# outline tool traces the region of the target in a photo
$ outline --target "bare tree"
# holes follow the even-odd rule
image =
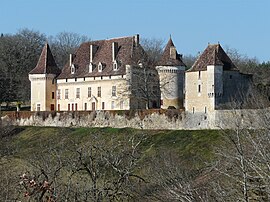
[[[156,66],[161,57],[162,53],[163,53],[164,41],[165,40],[153,38],[147,39],[149,38],[142,38],[141,40],[141,44],[144,50],[148,56],[148,65],[152,66],[152,67]]]
[[[108,147],[100,141],[97,143],[93,143],[85,145],[77,150],[78,157],[74,164],[73,179],[83,175],[84,180],[79,182],[78,181],[80,187],[85,187],[80,195],[80,199],[78,195],[76,200],[85,201],[115,201],[132,199],[133,195],[132,191],[134,184],[144,180],[143,178],[136,174],[136,171],[140,155],[138,152],[138,148],[143,140],[135,137],[132,137],[124,142],[115,142]]]
[[[220,146],[217,149],[216,155],[218,156],[216,163],[213,167],[220,175],[220,179],[215,182],[215,186],[220,188],[218,192],[220,197],[224,197],[233,201],[239,200],[244,201],[257,200],[264,201],[268,200],[269,194],[269,186],[270,182],[269,179],[270,157],[266,149],[270,147],[269,141],[270,137],[269,124],[270,118],[268,105],[265,105],[265,100],[261,99],[257,96],[248,98],[250,103],[257,106],[257,109],[249,109],[245,110],[233,109],[224,117],[224,121],[221,125],[221,129],[224,139],[224,144]]]
[[[50,36],[49,38],[49,42],[51,45],[52,53],[54,54],[55,58],[56,61],[59,67],[62,68],[68,60],[68,56],[76,51],[77,48],[84,42],[90,41],[90,38],[86,36],[71,32],[61,32],[55,36]]]

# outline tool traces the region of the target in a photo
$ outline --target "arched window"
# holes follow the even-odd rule
[[[103,68],[103,66],[101,62],[99,62],[98,67],[98,72],[102,72]]]
[[[116,71],[118,70],[118,65],[116,59],[113,63],[113,70]]]
[[[75,67],[73,63],[71,66],[71,74],[74,74],[75,72]]]

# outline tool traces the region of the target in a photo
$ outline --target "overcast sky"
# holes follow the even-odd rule
[[[195,55],[206,48],[208,42],[213,43],[219,42],[223,47],[227,46],[237,49],[240,53],[245,54],[250,57],[256,57],[261,61],[270,61],[270,0],[0,0],[0,33],[15,33],[21,28],[27,28],[42,32],[48,35],[54,35],[63,31],[73,32],[86,35],[93,40],[133,35],[138,33],[142,37],[163,39],[166,43],[170,34],[179,52],[185,55],[191,54]]]

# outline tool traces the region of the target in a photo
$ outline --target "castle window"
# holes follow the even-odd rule
[[[86,112],[87,108],[87,103],[85,103],[84,105],[84,109]]]
[[[60,111],[60,104],[57,105],[57,110]]]
[[[91,97],[91,87],[88,87],[88,98]]]
[[[75,83],[77,80],[77,78],[75,78]]]
[[[195,107],[192,108],[193,114],[195,113]]]
[[[201,71],[199,71],[198,74],[199,74],[198,77],[199,81],[201,78]]]
[[[80,88],[76,88],[76,98],[80,98]]]
[[[58,89],[57,92],[57,99],[61,99],[61,89]]]
[[[120,101],[120,109],[123,109],[123,101]]]
[[[79,110],[78,109],[78,106],[76,102],[75,104],[75,111]]]
[[[73,63],[71,66],[71,74],[74,74],[75,72],[75,67]]]
[[[68,89],[65,89],[65,99],[68,99],[69,95],[69,93]]]
[[[70,104],[68,104],[68,111],[70,111]]]
[[[36,105],[37,111],[40,111],[41,109],[41,105],[39,104]]]
[[[51,104],[50,109],[51,107],[51,111],[54,111],[55,109],[54,104]]]
[[[101,62],[99,62],[98,67],[98,72],[102,72],[103,68],[103,66]]]
[[[102,108],[104,111],[105,107],[105,102],[102,102]]]
[[[100,97],[101,97],[101,87],[98,87],[98,92],[97,96]]]
[[[52,84],[56,83],[55,82],[55,79],[52,79]]]
[[[54,92],[52,92],[52,99],[56,98],[55,97]]]
[[[207,107],[205,106],[204,112],[207,113]]]
[[[66,77],[66,82],[68,82],[68,79]]]
[[[112,86],[112,96],[116,96],[116,86]]]
[[[113,64],[113,70],[116,71],[118,70],[118,66],[117,61],[114,61]]]
[[[198,93],[201,93],[201,85],[198,85]]]

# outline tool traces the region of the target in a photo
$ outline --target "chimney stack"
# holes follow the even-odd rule
[[[117,42],[113,42],[112,45],[112,61],[115,61],[116,59],[117,54],[118,50],[118,43]]]
[[[176,59],[177,55],[177,52],[175,47],[173,46],[171,46],[170,49],[170,58],[172,59]]]
[[[70,54],[69,61],[69,66],[71,66],[73,61],[73,54]]]
[[[139,34],[136,34],[134,37],[134,42],[135,46],[138,46],[139,44]]]
[[[98,48],[98,46],[94,45],[91,44],[90,47],[90,63],[94,62],[93,61],[94,56]]]

